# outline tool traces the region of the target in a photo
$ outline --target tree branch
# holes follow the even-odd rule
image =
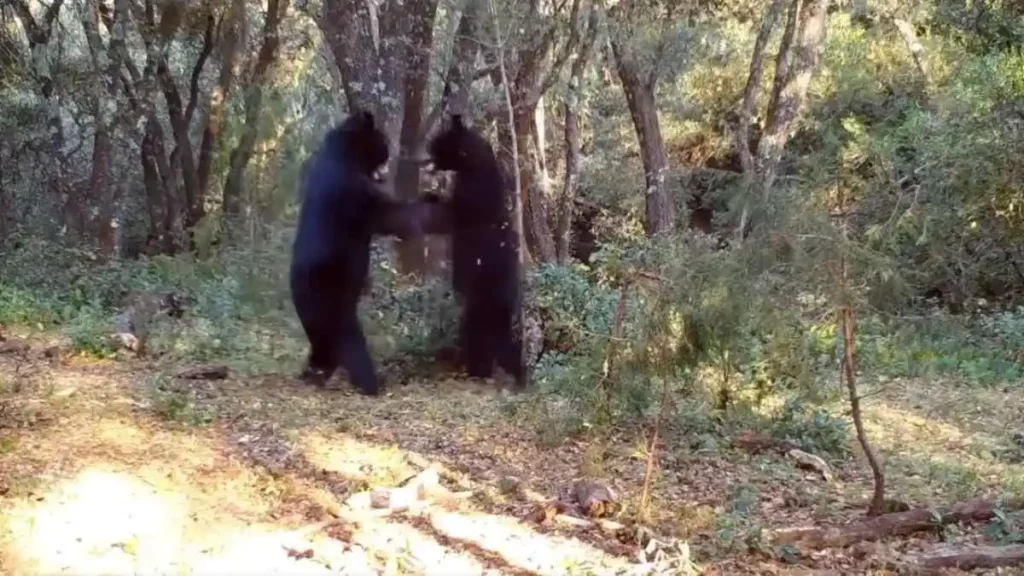
[[[199,91],[199,82],[201,74],[209,57],[212,52],[214,44],[214,32],[218,25],[217,20],[213,14],[209,13],[207,16],[202,48],[192,71],[190,81],[190,91],[189,100],[186,107],[185,118],[186,125],[190,125],[196,108],[198,103]]]

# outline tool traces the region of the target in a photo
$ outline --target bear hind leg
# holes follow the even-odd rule
[[[463,311],[461,328],[460,332],[463,357],[468,376],[475,378],[487,378],[492,376],[494,364],[494,348],[491,335],[486,324],[486,316],[482,314],[482,309],[477,306],[467,305]]]
[[[377,396],[380,392],[380,385],[364,334],[359,320],[354,311],[347,315],[342,324],[342,331],[341,336],[338,340],[336,353],[347,373],[350,381],[362,395]]]

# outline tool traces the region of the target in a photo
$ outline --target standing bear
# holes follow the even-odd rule
[[[355,112],[327,133],[320,147],[309,163],[304,185],[305,193],[299,217],[290,270],[290,286],[293,303],[310,344],[310,352],[302,378],[322,387],[340,365],[347,371],[349,379],[363,395],[377,395],[381,389],[357,312],[358,302],[368,279],[371,241],[374,235],[394,235],[404,238],[420,234],[431,218],[431,213],[441,214],[437,205],[424,202],[404,203],[394,201],[376,186],[372,176],[389,159],[387,136],[378,128],[371,112]]]
[[[516,391],[526,388],[526,379],[521,330],[522,296],[518,236],[513,223],[513,210],[510,205],[510,193],[491,146],[485,138],[463,123],[461,115],[453,115],[447,124],[428,144],[428,151],[434,170],[455,172],[454,186],[449,200],[443,202],[451,232],[452,285],[463,306],[459,337],[461,350],[468,374],[473,377],[491,377],[496,364],[515,380]],[[437,228],[432,221],[427,232]],[[438,203],[438,198],[432,197],[428,201]]]

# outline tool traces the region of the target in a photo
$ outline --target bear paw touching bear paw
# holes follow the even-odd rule
[[[328,132],[309,164],[304,184],[305,191],[295,238],[289,279],[293,304],[310,344],[310,353],[301,378],[317,385],[324,385],[340,365],[346,370],[350,380],[362,394],[379,395],[380,385],[357,313],[357,305],[369,278],[370,245],[374,235],[393,235],[405,238],[418,236],[444,214],[436,203],[425,201],[405,203],[392,200],[377,185],[373,176],[389,159],[387,139],[370,112],[356,112]]]
[[[522,351],[522,295],[518,237],[513,224],[513,211],[510,206],[511,192],[505,181],[491,146],[483,136],[464,125],[460,115],[453,115],[446,126],[428,143],[428,151],[434,170],[455,172],[454,184],[450,199],[443,200],[435,195],[428,196],[424,201],[433,205],[444,204],[451,235],[452,285],[463,305],[459,338],[464,362],[470,377],[491,377],[496,364],[515,380],[516,390],[526,388],[526,371]]]

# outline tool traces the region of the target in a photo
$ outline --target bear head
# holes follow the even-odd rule
[[[460,171],[467,170],[473,167],[482,148],[490,148],[486,141],[463,123],[462,115],[455,114],[451,116],[447,124],[430,142],[428,146],[428,154],[433,165],[433,170],[442,171]]]
[[[376,124],[375,116],[369,111],[362,110],[354,112],[341,124],[338,131],[342,151],[356,166],[362,172],[371,174],[388,161],[390,155],[387,136]]]

